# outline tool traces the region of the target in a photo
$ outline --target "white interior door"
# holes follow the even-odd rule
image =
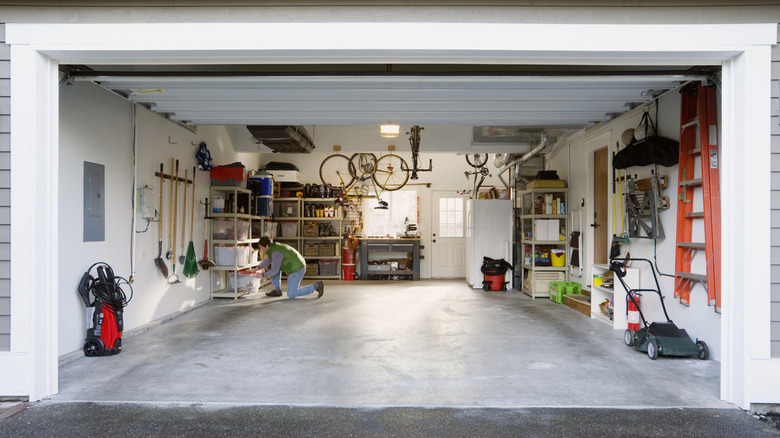
[[[431,268],[431,278],[464,278],[466,273],[465,204],[465,200],[453,191],[433,191],[431,205],[432,215]]]

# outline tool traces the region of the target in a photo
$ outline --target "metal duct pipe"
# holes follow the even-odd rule
[[[498,174],[499,176],[509,169],[514,166],[518,166],[528,160],[532,158],[547,146],[547,137],[545,134],[541,134],[540,143],[534,148],[521,157],[507,164],[499,170]]]

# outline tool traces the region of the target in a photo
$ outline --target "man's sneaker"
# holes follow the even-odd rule
[[[322,296],[324,293],[324,284],[322,281],[318,281],[317,284],[318,298],[322,297]]]
[[[273,297],[278,297],[282,296],[282,291],[280,290],[274,290],[269,292],[268,293],[267,291],[266,296]]]

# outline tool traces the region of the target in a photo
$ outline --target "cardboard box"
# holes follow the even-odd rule
[[[319,246],[319,256],[331,256],[331,257],[336,255],[336,244],[334,243],[321,243]]]
[[[300,183],[300,172],[291,170],[267,170],[273,177],[274,181],[279,182],[293,182]]]
[[[315,257],[319,255],[319,245],[317,244],[304,244],[302,254],[305,257]]]
[[[533,180],[527,184],[526,189],[540,188],[566,188],[566,180]]]

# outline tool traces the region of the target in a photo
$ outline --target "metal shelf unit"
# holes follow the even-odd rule
[[[516,263],[520,268],[520,290],[533,298],[542,297],[549,298],[549,281],[566,281],[568,277],[568,259],[570,251],[566,234],[569,228],[568,217],[566,213],[568,188],[532,188],[521,192],[517,198],[519,205],[515,210],[519,235],[515,237],[519,242]],[[563,250],[564,266],[552,266],[552,250]],[[549,261],[543,262],[536,254],[549,251]]]
[[[217,257],[216,247],[232,246],[234,265],[217,265],[209,269],[210,294],[212,298],[231,298],[236,299],[249,292],[239,290],[239,283],[238,279],[239,271],[259,266],[259,261],[253,255],[252,244],[259,242],[259,237],[253,238],[252,233],[252,222],[258,221],[262,224],[267,218],[239,212],[242,207],[248,212],[252,201],[252,194],[251,190],[235,186],[211,186],[210,193],[212,201],[215,195],[227,198],[225,204],[228,212],[216,213],[212,212],[208,215],[209,223],[209,253],[214,261]],[[236,234],[239,227],[239,221],[248,223],[248,231],[247,238],[241,239],[214,239],[214,220],[233,220],[233,229]],[[239,250],[250,252],[249,262],[239,264]],[[224,287],[215,290],[215,280],[219,280]],[[233,277],[233,289],[229,288],[231,272]],[[261,285],[268,284],[268,279],[261,279]]]

